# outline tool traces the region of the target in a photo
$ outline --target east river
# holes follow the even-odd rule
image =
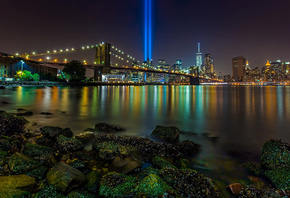
[[[290,142],[290,86],[266,86],[262,87],[240,86],[102,86],[98,87],[9,87],[0,91],[0,109],[14,114],[18,108],[23,108],[33,112],[33,116],[26,117],[32,122],[37,124],[37,128],[47,125],[51,125],[71,128],[76,135],[99,122],[105,122],[111,124],[116,124],[126,129],[126,131],[118,134],[126,135],[148,137],[156,125],[175,125],[182,131],[181,140],[189,139],[201,145],[201,153],[192,160],[195,168],[209,176],[235,183],[235,178],[245,177],[241,163],[258,160],[261,151],[261,147],[264,142],[272,138],[278,138],[285,142]],[[53,115],[40,115],[41,112],[49,112]],[[9,104],[2,104],[5,100]]]

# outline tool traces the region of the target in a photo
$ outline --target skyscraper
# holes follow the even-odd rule
[[[196,66],[200,67],[199,68],[200,70],[202,63],[202,53],[200,51],[200,43],[198,43],[198,52],[196,54]]]
[[[232,64],[233,80],[234,78],[237,82],[238,81],[242,80],[243,75],[244,77],[245,72],[246,62],[246,58],[243,57],[243,56],[239,56],[232,59]]]
[[[211,78],[213,77],[215,72],[214,69],[214,60],[211,56],[211,54],[205,54],[205,72],[203,73],[207,74],[205,75]]]

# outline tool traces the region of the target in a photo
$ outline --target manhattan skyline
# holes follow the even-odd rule
[[[153,2],[153,61],[155,65],[160,58],[164,58],[168,63],[173,64],[176,59],[183,59],[183,66],[193,66],[196,61],[197,43],[201,42],[201,50],[202,54],[211,53],[215,59],[216,72],[231,73],[231,62],[232,58],[240,55],[246,57],[252,67],[263,67],[267,60],[274,61],[283,57],[283,61],[290,61],[289,37],[290,29],[287,19],[287,14],[290,3],[285,0],[279,1],[279,5],[273,1],[239,1],[233,2],[224,0],[220,1],[205,1],[201,2],[195,1],[191,2],[171,0],[167,1],[161,0]],[[1,50],[8,53],[39,51],[66,46],[73,47],[104,41],[117,45],[124,50],[140,60],[143,60],[143,1],[121,1],[114,0],[109,2],[103,1],[54,1],[46,2],[33,0],[25,3],[19,0],[13,0],[8,2],[1,2],[0,7],[5,8],[0,14],[3,28],[0,34],[0,42]]]

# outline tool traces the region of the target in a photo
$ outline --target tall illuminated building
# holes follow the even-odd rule
[[[204,73],[207,74],[205,75],[211,78],[213,77],[215,72],[214,69],[214,60],[211,56],[211,54],[205,54],[205,69]]]
[[[243,56],[239,56],[232,59],[232,73],[233,78],[237,81],[241,81],[245,73],[246,63],[246,58],[243,57]]]
[[[198,52],[196,54],[196,67],[197,65],[199,67],[199,71],[202,65],[202,54],[200,50],[200,43],[198,43]]]

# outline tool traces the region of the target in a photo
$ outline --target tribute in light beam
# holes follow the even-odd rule
[[[144,0],[144,61],[147,61],[149,58],[150,62],[152,58],[152,0]]]

